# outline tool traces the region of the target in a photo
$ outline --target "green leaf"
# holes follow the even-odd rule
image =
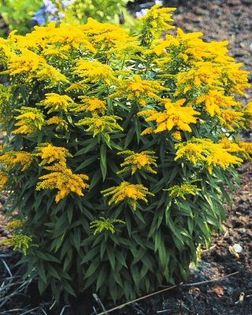
[[[96,287],[96,291],[98,291],[104,283],[107,277],[107,268],[104,266],[103,266],[100,271],[97,279]]]
[[[107,173],[107,146],[103,143],[102,142],[100,149],[100,167],[102,174],[103,181],[105,181]]]

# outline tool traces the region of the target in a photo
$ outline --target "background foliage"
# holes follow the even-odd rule
[[[22,34],[30,31],[33,24],[32,20],[34,13],[38,10],[41,5],[42,1],[40,0],[32,0],[34,1],[24,0],[20,1],[18,0],[0,0],[0,12],[1,16],[6,24],[7,24],[10,31],[14,30],[18,30]],[[0,30],[0,35],[5,35],[5,30]]]

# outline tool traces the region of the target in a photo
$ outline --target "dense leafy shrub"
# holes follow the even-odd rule
[[[143,18],[140,32],[132,36],[118,26],[103,24],[91,19],[84,25],[66,25],[39,27],[26,36],[10,35],[8,39],[0,41],[1,64],[5,69],[1,74],[2,82],[6,82],[1,88],[1,125],[6,135],[0,158],[1,166],[1,188],[10,191],[9,206],[13,210],[18,209],[17,226],[18,243],[14,246],[26,252],[23,261],[27,263],[29,276],[38,278],[41,291],[50,285],[56,298],[61,292],[76,294],[88,288],[115,299],[131,298],[187,275],[190,262],[195,260],[198,246],[209,244],[212,231],[220,229],[224,217],[223,200],[228,197],[223,186],[229,184],[235,175],[234,166],[239,165],[252,149],[251,144],[240,142],[237,136],[240,129],[246,127],[251,116],[251,104],[244,108],[236,98],[248,87],[246,71],[228,55],[227,42],[203,42],[201,33],[185,33],[180,29],[167,33],[171,28],[171,8],[163,9],[155,6]]]

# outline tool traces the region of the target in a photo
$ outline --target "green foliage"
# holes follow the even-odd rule
[[[76,20],[82,23],[86,22],[90,16],[98,21],[103,22],[109,21],[110,22],[114,20],[118,23],[120,14],[124,13],[128,16],[125,9],[126,5],[129,1],[127,0],[89,0],[85,1],[77,0],[74,3],[63,10],[65,14],[67,20],[73,21]]]
[[[0,13],[6,24],[7,24],[10,31],[16,30],[20,33],[23,34],[27,32],[31,29],[32,23],[32,18],[34,14],[39,8],[42,4],[42,0],[31,0],[33,1],[27,0],[0,0]],[[7,34],[0,34],[3,35]]]
[[[32,241],[18,242],[18,248],[26,251],[22,261],[28,268],[28,276],[37,278],[41,293],[49,286],[57,300],[61,294],[74,295],[89,289],[114,300],[129,299],[154,290],[159,286],[187,278],[190,262],[197,260],[197,247],[209,245],[212,232],[221,229],[225,215],[223,205],[228,196],[224,186],[232,186],[236,173],[233,167],[243,161],[244,143],[239,143],[236,137],[245,122],[243,109],[250,118],[251,111],[242,107],[236,98],[247,88],[247,73],[228,55],[226,43],[205,43],[199,33],[186,34],[180,29],[164,38],[160,32],[170,28],[170,10],[154,7],[142,21],[139,33],[131,36],[119,26],[100,23],[91,19],[84,25],[53,24],[38,28],[26,36],[11,35],[7,40],[0,39],[0,61],[4,69],[0,78],[7,83],[1,87],[0,105],[2,129],[6,134],[0,158],[0,187],[10,192],[9,202],[10,212],[18,210],[22,223],[22,235],[27,235]]]

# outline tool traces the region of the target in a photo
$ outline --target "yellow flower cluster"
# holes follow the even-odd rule
[[[8,222],[6,227],[8,231],[9,230],[14,230],[21,229],[24,225],[24,221],[19,219],[14,219],[16,220],[12,220]]]
[[[92,113],[99,113],[104,114],[104,113],[106,109],[106,102],[95,97],[80,96],[79,98],[80,98],[83,104],[79,104],[75,107],[74,107],[73,111],[77,112],[86,111]]]
[[[84,174],[74,174],[71,169],[67,167],[66,163],[56,163],[56,164],[49,166],[44,167],[46,170],[51,171],[50,173],[39,177],[40,181],[37,185],[36,189],[39,190],[43,189],[47,189],[52,190],[57,189],[58,191],[55,197],[56,204],[67,196],[72,192],[79,196],[83,196],[83,190],[87,189],[90,186],[86,182],[90,178]]]
[[[182,107],[186,99],[182,99],[173,103],[170,99],[163,100],[165,109],[164,111],[159,111],[152,109],[140,112],[139,115],[146,116],[146,122],[150,122],[155,121],[156,123],[156,129],[153,129],[153,132],[156,133],[162,132],[167,130],[169,131],[175,128],[180,131],[186,131],[191,132],[192,130],[189,124],[193,123],[194,125],[197,121],[196,116],[201,114],[195,110],[191,107],[187,106]]]
[[[24,234],[18,233],[19,234],[15,234],[11,235],[11,237],[7,239],[4,239],[2,243],[3,244],[7,246],[13,247],[14,250],[18,250],[22,252],[24,255],[28,255],[27,254],[32,242],[32,238],[29,236]]]
[[[166,190],[168,191],[171,198],[176,198],[180,197],[185,200],[187,195],[195,195],[202,189],[200,189],[195,185],[188,183],[181,183],[183,184],[173,186]]]
[[[31,153],[24,151],[9,151],[0,155],[0,164],[3,164],[7,169],[11,169],[17,166],[22,168],[20,169],[23,171],[24,171],[28,168],[29,168],[33,160],[33,157]]]
[[[92,60],[91,61],[87,60],[79,60],[77,63],[74,73],[78,75],[81,78],[85,79],[84,81],[95,83],[99,82],[100,80],[106,82],[104,83],[110,84],[114,79],[113,71],[111,67],[98,61]]]
[[[40,157],[42,160],[41,165],[50,164],[54,162],[58,162],[62,164],[66,163],[66,159],[71,156],[69,152],[66,148],[54,146],[52,144],[46,143],[42,143],[37,149],[38,153],[36,155]]]
[[[23,106],[18,112],[21,114],[19,115],[14,118],[18,121],[15,123],[15,127],[18,127],[12,132],[15,134],[31,134],[39,130],[41,130],[42,127],[45,123],[45,118],[43,112],[36,108],[28,107]]]
[[[220,167],[224,169],[230,166],[241,163],[242,159],[230,153],[230,150],[225,148],[225,145],[222,143],[215,143],[208,139],[203,139],[195,138],[184,143],[177,144],[176,147],[177,150],[175,160],[182,158],[187,159],[195,165],[202,163],[206,164],[207,167],[210,173],[212,173],[214,167]]]
[[[0,172],[0,192],[4,190],[6,188],[9,178],[7,174],[5,172],[1,171]]]
[[[74,102],[70,97],[66,95],[62,95],[55,93],[47,93],[45,96],[47,97],[38,104],[48,109],[49,109],[48,112],[49,113],[57,111],[62,111],[67,112],[69,109],[74,103]]]
[[[68,123],[61,117],[57,116],[53,116],[51,117],[46,121],[47,125],[56,125],[56,128],[67,129],[68,127]]]
[[[90,17],[85,25],[81,25],[80,28],[84,33],[87,37],[90,43],[95,47],[96,51],[103,51],[109,58],[114,55],[118,57],[124,56],[125,54],[130,55],[134,54],[136,51],[140,51],[141,49],[136,38],[130,36],[126,30],[115,25],[107,23],[101,23],[91,18]]]
[[[115,225],[118,224],[125,224],[125,222],[121,220],[117,219],[113,219],[101,217],[99,219],[93,220],[90,224],[90,229],[94,230],[94,235],[96,235],[105,231],[107,231],[113,234],[116,232],[116,228]]]
[[[235,106],[239,106],[239,103],[231,96],[225,96],[224,91],[216,90],[211,90],[207,93],[199,96],[196,101],[196,104],[204,104],[206,110],[212,118],[214,115],[218,115],[221,114],[222,110],[223,109],[232,107],[231,108]]]
[[[171,12],[175,11],[175,8],[161,8],[161,5],[156,4],[158,5],[155,5],[141,18],[144,23],[145,27],[151,32],[151,35],[156,37],[160,35],[164,31],[166,31],[175,27],[171,25],[173,21]]]
[[[146,99],[148,99],[161,100],[161,98],[157,94],[165,90],[165,88],[159,83],[161,82],[150,80],[143,80],[138,74],[131,79],[129,80],[119,80],[118,82],[119,84],[117,92],[116,92],[110,96],[113,97],[125,97],[129,100],[134,100],[138,101],[140,105],[146,105]]]
[[[122,170],[118,172],[118,174],[125,173],[129,172],[130,170],[132,175],[138,171],[139,170],[145,170],[148,172],[155,174],[157,173],[153,168],[153,167],[157,167],[156,160],[156,156],[155,156],[153,151],[143,151],[139,153],[135,153],[135,152],[130,150],[126,150],[119,153],[117,154],[122,155],[126,155],[126,158],[125,158],[123,163],[119,165],[124,168]]]
[[[121,203],[123,201],[127,201],[129,205],[134,209],[132,210],[136,210],[138,202],[136,201],[141,200],[147,203],[148,202],[146,196],[149,195],[153,196],[153,194],[149,192],[147,188],[141,184],[132,184],[126,181],[124,181],[118,186],[114,186],[102,191],[103,195],[107,197],[111,196],[111,198],[109,201],[109,205]]]
[[[54,86],[62,82],[67,82],[67,78],[58,70],[52,66],[48,64],[46,60],[42,57],[30,50],[26,49],[21,49],[21,53],[17,54],[13,52],[9,55],[8,69],[7,73],[11,76],[24,75],[27,82],[31,82],[34,78],[40,81],[48,81],[50,86]]]
[[[121,118],[120,117],[112,115],[109,116],[107,115],[102,116],[94,115],[91,117],[87,117],[83,119],[82,119],[75,125],[80,126],[89,126],[84,130],[88,132],[90,132],[95,138],[95,136],[100,134],[106,136],[107,134],[107,136],[111,133],[118,131],[118,130],[123,131],[122,127],[117,123],[117,120]]]

